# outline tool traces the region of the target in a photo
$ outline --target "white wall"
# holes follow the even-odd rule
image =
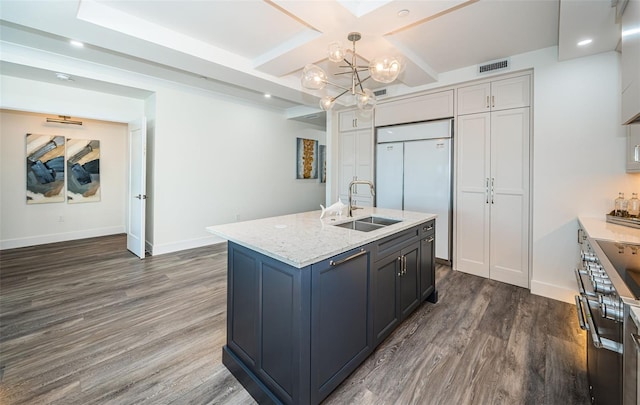
[[[0,245],[2,249],[119,233],[124,233],[125,191],[127,163],[126,158],[126,125],[108,122],[82,119],[83,126],[46,123],[47,115],[5,110],[0,110]],[[65,202],[42,204],[26,204],[25,137],[27,133],[49,135],[61,135],[68,139],[91,139],[100,141],[101,201],[78,204],[69,204]]]
[[[619,125],[620,116],[619,65],[619,55],[613,52],[562,62],[555,62],[555,52],[539,56],[534,67],[534,161],[533,184],[533,275],[531,283],[531,292],[572,303],[576,288],[573,270],[576,266],[578,254],[577,237],[577,216],[589,216],[603,219],[613,207],[613,201],[621,190],[629,197],[631,192],[640,190],[640,176],[625,173],[626,128]]]
[[[179,89],[159,89],[156,98],[156,121],[154,147],[153,189],[152,193],[154,225],[154,254],[207,244],[220,240],[205,231],[205,226],[318,209],[325,199],[325,185],[315,180],[295,180],[296,137],[318,139],[320,144],[325,144],[325,133],[298,121],[284,119],[282,112],[254,106],[196,91],[183,91]]]
[[[5,108],[128,122],[146,114],[148,121],[148,143],[147,216],[146,237],[148,248],[158,254],[215,243],[222,241],[205,231],[205,227],[222,223],[318,209],[325,200],[325,185],[315,180],[295,180],[296,137],[316,139],[325,144],[325,132],[302,122],[285,119],[283,112],[197,89],[177,85],[143,76],[137,77],[129,73],[100,68],[100,79],[108,78],[115,83],[130,86],[135,83],[154,94],[145,101],[11,77],[2,76],[2,93],[0,108]],[[6,247],[72,239],[62,232],[40,241],[40,231],[33,229],[20,242],[10,243]],[[20,220],[3,225],[1,236],[19,234],[24,222]],[[39,54],[35,54],[33,64],[44,63]],[[11,216],[15,208],[9,207],[6,215]],[[123,223],[125,214],[120,214],[119,223]],[[84,75],[91,75],[91,70],[85,70]],[[12,163],[7,170],[16,170]],[[121,189],[127,189],[125,180]],[[69,70],[74,63],[70,60]]]

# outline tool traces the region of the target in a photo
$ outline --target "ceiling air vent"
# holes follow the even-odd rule
[[[484,63],[485,64],[478,65],[478,74],[483,74],[502,70],[509,69],[510,65],[510,59],[506,58],[508,59],[496,60],[492,61]]]
[[[386,95],[387,94],[387,90],[385,89],[382,89],[374,91],[374,95],[377,97]]]

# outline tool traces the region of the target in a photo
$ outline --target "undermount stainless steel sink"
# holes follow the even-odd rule
[[[401,220],[389,219],[391,218],[376,217],[370,216],[372,217],[368,217],[344,223],[334,225],[334,226],[365,232],[369,232],[375,230],[380,229],[386,226],[401,222]]]
[[[356,221],[386,226],[402,222],[401,220],[394,219],[381,217],[371,216],[369,217],[368,217],[356,220]]]

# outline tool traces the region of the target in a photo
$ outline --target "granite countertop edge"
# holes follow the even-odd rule
[[[591,239],[607,240],[624,243],[636,244],[640,244],[640,229],[622,225],[606,222],[606,218],[604,216],[599,218],[579,216],[578,220]]]
[[[206,228],[207,231],[235,243],[297,268],[302,268],[366,244],[405,230],[436,218],[436,214],[376,208],[366,208],[357,211],[353,218],[343,216],[331,216],[320,219],[321,211],[313,211],[233,223],[210,226]],[[332,226],[364,217],[375,216],[403,220],[401,222],[369,232],[365,232]]]

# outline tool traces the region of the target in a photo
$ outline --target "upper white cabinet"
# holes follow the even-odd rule
[[[397,100],[382,104],[376,106],[375,123],[376,127],[382,126],[424,121],[453,117],[454,113],[454,94],[453,90],[445,91]]]
[[[502,110],[516,108],[526,107],[530,106],[530,75],[525,75],[512,78],[505,79],[458,88],[457,93],[457,114],[461,115]]]
[[[640,120],[640,0],[630,0],[627,4],[621,21],[622,31],[621,75],[621,86],[622,94],[621,107],[622,115],[621,120],[623,124],[628,124]]]
[[[627,146],[626,171],[631,173],[635,173],[640,172],[640,124],[634,124],[627,126]]]
[[[372,124],[372,112],[365,112],[358,110],[347,110],[339,113],[339,131],[342,132],[348,131],[352,131],[364,128],[371,128]]]

